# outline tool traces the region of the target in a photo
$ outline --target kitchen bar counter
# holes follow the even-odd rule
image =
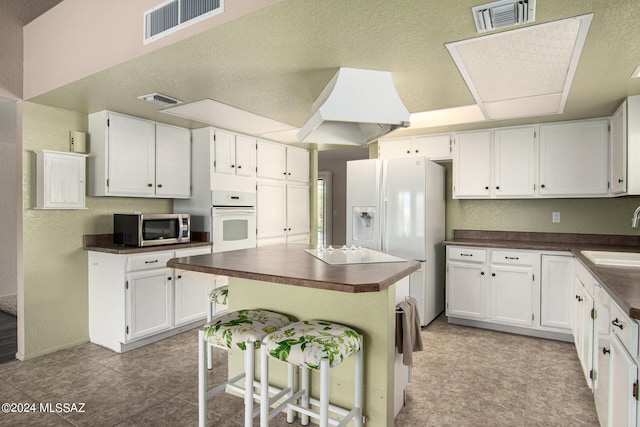
[[[555,233],[513,232],[465,230],[454,230],[454,238],[443,242],[445,245],[475,247],[502,248],[545,251],[543,250],[570,252],[586,267],[609,294],[620,308],[632,318],[640,320],[640,268],[596,265],[583,255],[580,251],[589,250],[624,252],[640,252],[640,236],[602,235]]]
[[[384,427],[392,425],[396,410],[401,406],[404,386],[396,390],[396,384],[406,384],[406,375],[397,375],[396,367],[397,356],[395,351],[396,289],[401,286],[408,290],[408,274],[419,269],[420,264],[414,261],[341,265],[329,265],[304,251],[315,247],[305,244],[289,244],[268,246],[243,250],[173,259],[168,262],[169,267],[199,272],[229,276],[229,308],[233,310],[259,308],[280,312],[294,320],[321,319],[349,326],[363,334],[364,366],[364,400],[363,411],[369,427]],[[331,371],[331,400],[338,405],[351,408],[353,402],[353,376],[354,362],[352,357]],[[283,362],[270,361],[270,381],[279,386],[286,384],[286,366]],[[242,371],[242,353],[230,351],[229,356],[229,378]],[[313,371],[311,389],[318,390],[319,375]]]
[[[377,292],[387,288],[402,278],[419,269],[421,264],[414,261],[362,264],[330,265],[305,252],[305,249],[315,249],[313,245],[299,244],[283,244],[257,248],[175,259],[168,262],[168,267],[220,275],[320,289],[352,293]]]
[[[178,244],[137,247],[128,246],[113,243],[113,234],[83,235],[83,249],[87,251],[101,252],[115,254],[133,254],[151,252],[186,249],[213,245],[209,239],[209,233],[196,233],[192,232],[191,242]]]

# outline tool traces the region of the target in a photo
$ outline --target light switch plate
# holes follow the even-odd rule
[[[77,131],[70,131],[70,151],[78,153],[87,153],[86,138],[86,133]]]
[[[560,223],[560,212],[552,212],[552,222],[555,223]]]

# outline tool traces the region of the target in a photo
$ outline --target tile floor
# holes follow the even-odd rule
[[[531,338],[446,324],[446,317],[442,316],[422,331],[427,351],[414,354],[414,381],[408,388],[407,404],[396,419],[397,427],[456,426],[598,426],[593,399],[582,376],[573,344]],[[182,426],[197,425],[197,332],[190,331],[124,354],[118,354],[89,343],[24,362],[11,362],[0,365],[0,402],[40,403],[85,403],[84,413],[42,413],[0,414],[0,426]],[[225,427],[242,425],[242,400],[222,393],[209,403],[209,425]],[[221,382],[225,368],[210,373],[209,382]],[[226,364],[226,352],[215,352],[215,363]],[[273,425],[281,426],[288,425],[282,416]]]

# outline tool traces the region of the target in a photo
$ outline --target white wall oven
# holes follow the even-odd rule
[[[214,191],[212,195],[213,205],[211,209],[211,239],[213,244],[212,249],[213,253],[252,248],[256,246],[256,217],[255,194],[242,192]]]

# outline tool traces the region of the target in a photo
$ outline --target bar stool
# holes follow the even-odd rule
[[[253,412],[254,398],[260,400],[260,396],[254,393],[255,368],[254,364],[255,356],[255,349],[260,347],[261,341],[266,335],[279,329],[290,323],[289,318],[282,314],[265,310],[255,309],[249,309],[224,313],[214,318],[198,332],[199,340],[198,388],[199,424],[202,427],[206,426],[206,403],[208,399],[227,389],[243,394],[245,412],[244,423],[245,427],[251,427],[253,423],[254,411]],[[224,349],[238,349],[244,351],[244,372],[207,391],[207,349],[209,345]],[[244,386],[235,384],[244,378]]]
[[[208,298],[209,300],[207,306],[207,323],[211,323],[213,318],[217,313],[217,305],[228,305],[228,286],[223,286],[214,289],[209,293]],[[210,371],[213,367],[213,346],[209,344],[207,346],[208,351],[207,354],[207,367]]]
[[[326,427],[330,424],[344,426],[353,418],[357,427],[362,427],[363,421],[362,411],[363,397],[363,336],[352,329],[342,325],[321,320],[306,320],[288,325],[266,336],[263,340],[261,351],[261,427],[267,427],[270,419],[287,408],[287,422],[293,422],[293,411],[300,413],[303,426],[309,423],[309,415],[318,418],[320,427]],[[355,355],[354,406],[349,410],[330,404],[329,399],[329,369],[339,365],[351,355]],[[268,362],[269,356],[288,363],[288,388],[268,399]],[[320,371],[320,400],[311,398],[309,394],[309,378],[311,369]],[[301,383],[298,391],[294,393],[294,369],[297,365],[301,370]],[[284,397],[287,398],[271,411],[270,406]],[[342,421],[329,417],[329,412],[342,416]],[[310,410],[310,404],[319,407],[319,411]]]

